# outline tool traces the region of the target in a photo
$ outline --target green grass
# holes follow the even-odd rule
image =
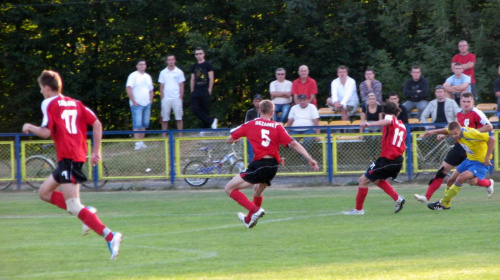
[[[397,188],[408,200],[401,213],[393,214],[393,201],[379,189],[371,188],[365,202],[365,216],[344,216],[339,213],[353,208],[357,187],[341,187],[277,189],[270,188],[266,191],[263,207],[268,211],[255,228],[248,230],[237,220],[236,212],[243,210],[221,190],[130,192],[82,192],[82,202],[98,208],[100,218],[107,226],[124,234],[120,255],[116,261],[111,261],[104,240],[94,233],[82,238],[80,221],[52,205],[40,201],[34,193],[0,192],[0,279],[500,279],[499,234],[500,206],[497,196],[487,200],[485,189],[466,186],[454,201],[451,211],[431,211],[413,199],[413,192],[423,192],[425,187],[416,187]],[[442,193],[440,189],[434,197],[439,198]]]

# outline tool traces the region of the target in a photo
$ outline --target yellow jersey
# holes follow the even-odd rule
[[[463,127],[460,129],[462,130],[461,137],[459,142],[466,152],[467,154],[467,159],[477,161],[483,163],[487,152],[488,147],[487,144],[489,140],[489,133],[487,132],[482,133],[473,128]],[[447,133],[449,128],[446,128]]]

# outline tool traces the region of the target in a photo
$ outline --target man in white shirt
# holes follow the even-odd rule
[[[185,77],[183,71],[176,66],[176,59],[174,55],[168,55],[166,60],[167,64],[166,68],[160,72],[159,78],[161,103],[162,130],[167,130],[171,112],[172,110],[174,113],[178,131],[183,129],[183,103]],[[163,137],[166,137],[166,133],[162,133]]]
[[[298,104],[293,106],[290,111],[288,117],[287,127],[319,126],[319,113],[315,105],[309,103],[308,97],[304,94],[300,94],[298,97]],[[311,128],[295,128],[290,130],[290,134],[320,134],[320,128],[315,129]],[[307,149],[311,145],[314,139],[310,137],[305,137],[303,145]]]
[[[443,86],[445,90],[450,94],[450,98],[454,98],[458,105],[460,103],[460,97],[463,92],[471,92],[471,78],[463,73],[463,69],[462,64],[456,62],[453,66],[453,70],[454,74],[447,79]]]
[[[132,127],[134,131],[144,131],[149,127],[151,112],[151,106],[153,99],[153,89],[154,89],[151,76],[145,72],[147,65],[145,59],[139,59],[136,64],[137,71],[131,73],[128,77],[126,85],[126,91],[129,97],[132,116]],[[134,150],[139,150],[147,147],[141,139],[145,138],[145,133],[134,133],[134,137],[137,141],[135,144]]]
[[[275,70],[276,80],[270,83],[270,89],[269,89],[272,101],[275,106],[275,112],[273,118],[276,122],[286,123],[289,112],[291,108],[292,98],[291,91],[292,93],[292,82],[286,79],[286,70],[283,68],[279,68]],[[277,113],[281,113],[280,117]]]
[[[342,120],[349,120],[349,117],[353,115],[356,111],[359,105],[359,99],[356,88],[356,83],[353,79],[348,76],[348,70],[346,66],[339,66],[337,69],[338,78],[332,81],[331,86],[331,97],[327,99],[327,103],[330,108],[334,111],[341,111],[342,117],[341,115]]]

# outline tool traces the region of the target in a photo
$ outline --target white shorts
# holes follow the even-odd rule
[[[182,100],[180,99],[163,99],[161,102],[161,113],[162,121],[169,121],[170,119],[170,115],[173,110],[174,113],[176,122],[177,121],[182,120],[183,114],[183,107]]]

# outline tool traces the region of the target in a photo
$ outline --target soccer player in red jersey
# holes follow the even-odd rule
[[[382,120],[369,123],[365,122],[360,124],[363,128],[367,126],[383,126],[382,139],[382,148],[380,157],[375,162],[370,165],[365,174],[360,177],[358,190],[356,198],[356,205],[354,210],[342,213],[346,215],[364,215],[363,205],[368,192],[368,186],[371,181],[379,187],[395,201],[395,207],[394,214],[401,211],[405,202],[404,197],[400,196],[386,180],[389,177],[395,179],[401,170],[403,162],[403,154],[406,148],[405,142],[406,140],[406,128],[402,121],[396,118],[401,111],[398,106],[391,102],[386,102],[382,109],[386,117]]]
[[[430,199],[436,190],[439,189],[447,174],[455,167],[460,165],[467,157],[466,151],[458,141],[448,153],[441,165],[434,178],[430,180],[428,188],[425,195],[414,194],[414,197],[420,202],[427,204]],[[457,114],[457,122],[463,127],[474,128],[481,132],[489,132],[493,130],[493,127],[484,113],[480,110],[474,107],[474,98],[472,93],[465,92],[461,95],[460,104],[462,111]],[[477,185],[486,188],[488,197],[491,198],[494,191],[494,181],[491,179],[483,179],[473,178],[467,182],[471,185]],[[448,179],[447,184],[447,190],[453,185],[454,181]],[[442,140],[447,136],[440,134],[437,139]]]
[[[231,134],[228,138],[228,142],[232,143],[238,141],[242,137],[246,137],[250,142],[254,152],[254,159],[248,166],[246,170],[235,176],[225,187],[225,192],[234,200],[249,211],[248,216],[243,213],[238,213],[238,218],[244,223],[247,228],[252,228],[256,225],[259,218],[265,215],[265,210],[261,207],[263,199],[263,193],[266,187],[271,185],[271,181],[277,173],[278,167],[280,161],[279,148],[280,144],[291,147],[306,159],[313,170],[318,171],[319,169],[317,162],[311,157],[301,144],[291,138],[281,124],[271,121],[274,113],[274,104],[269,100],[263,100],[259,104],[260,117],[231,130]],[[240,190],[254,186],[254,197],[252,202]]]
[[[44,70],[38,80],[41,92],[45,99],[42,103],[43,121],[40,127],[26,122],[21,130],[25,133],[33,133],[43,138],[52,137],[56,148],[58,166],[48,178],[44,181],[39,190],[39,195],[42,200],[48,202],[68,211],[72,215],[77,216],[84,224],[84,228],[88,227],[107,240],[108,247],[111,253],[111,261],[117,257],[122,238],[122,234],[118,232],[113,232],[104,225],[95,213],[95,208],[86,207],[81,204],[79,192],[80,188],[79,183],[87,180],[86,176],[81,170],[87,156],[87,145],[86,141],[87,125],[93,126],[93,134],[94,146],[91,157],[91,164],[95,165],[101,160],[100,153],[100,148],[102,133],[102,125],[93,112],[79,101],[63,95],[62,90],[63,85],[59,72]],[[63,191],[56,191],[60,186]]]

